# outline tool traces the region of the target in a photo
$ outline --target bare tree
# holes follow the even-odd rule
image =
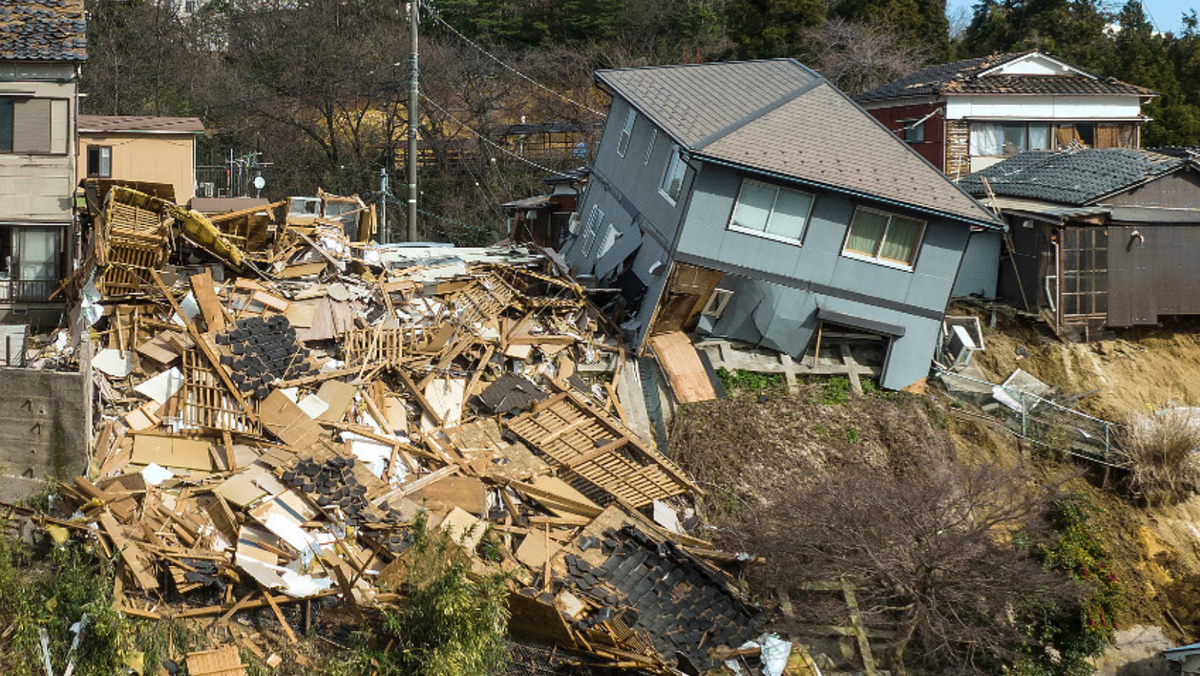
[[[1027,619],[1037,610],[1077,605],[1080,591],[1064,578],[1045,569],[1014,544],[1014,535],[1035,532],[1046,501],[1022,489],[1025,483],[1016,471],[992,466],[969,467],[928,454],[902,469],[852,467],[828,473],[772,510],[797,516],[795,522],[774,521],[759,535],[774,559],[789,569],[775,574],[807,576],[814,580],[845,577],[856,582],[867,623],[893,631],[889,662],[895,673],[904,674],[906,666],[935,667],[948,673],[999,673],[1001,664],[1013,662],[1032,640],[1023,631]]]
[[[810,32],[817,70],[844,91],[853,95],[869,90],[920,68],[928,58],[926,50],[904,43],[886,22],[879,20],[852,20],[834,18],[826,21],[818,28]]]

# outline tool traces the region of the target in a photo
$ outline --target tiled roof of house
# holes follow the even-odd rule
[[[86,21],[82,0],[0,0],[0,60],[45,61],[82,61],[86,59]]]
[[[729,164],[988,225],[999,225],[993,215],[823,78],[793,59],[705,64],[597,72],[597,78],[699,158]]]
[[[981,74],[987,71],[1036,52],[1032,50],[1018,53],[999,54],[950,63],[931,66],[868,91],[855,97],[858,102],[865,102],[915,96],[937,96],[949,94],[1004,94],[1136,95],[1147,96],[1155,94],[1151,90],[1110,78],[1100,78],[1077,73],[1050,75],[1019,75]]]
[[[191,117],[143,116],[120,116],[80,115],[78,119],[79,132],[84,133],[110,133],[129,132],[152,133],[204,133],[204,126],[199,118]]]
[[[1187,164],[1189,160],[1139,149],[1109,148],[1059,152],[1045,151],[1031,151],[1020,154],[960,179],[959,185],[980,199],[988,195],[982,179],[986,178],[995,195],[1081,206],[1091,204],[1109,195],[1129,189],[1146,181],[1172,172]]]

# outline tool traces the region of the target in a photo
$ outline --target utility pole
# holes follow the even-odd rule
[[[389,187],[388,184],[388,175],[387,168],[383,167],[380,172],[379,221],[380,228],[379,235],[380,242],[385,244],[389,242],[389,236],[387,222],[387,200]]]
[[[408,109],[408,176],[409,186],[408,209],[408,241],[418,241],[417,221],[417,210],[418,188],[417,184],[419,115],[418,108],[419,84],[418,37],[418,22],[419,0],[413,0],[409,3],[410,33],[410,83]]]

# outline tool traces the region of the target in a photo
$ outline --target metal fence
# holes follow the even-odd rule
[[[940,371],[937,376],[944,381],[957,381],[974,385],[973,391],[981,391],[983,387],[990,388],[998,405],[986,419],[1003,427],[1015,435],[1050,451],[1082,458],[1112,467],[1125,467],[1125,456],[1119,447],[1121,425],[1092,416],[1049,399],[1011,386],[999,385],[968,376],[947,371]]]

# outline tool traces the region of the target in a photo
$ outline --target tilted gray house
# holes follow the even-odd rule
[[[879,339],[883,387],[903,388],[927,375],[948,300],[971,233],[1002,227],[994,216],[817,73],[790,59],[598,71],[595,80],[613,95],[608,121],[573,231],[563,249],[564,259],[583,278],[625,290],[637,317],[626,325],[639,352],[653,334],[681,330],[753,343],[803,358],[821,331],[869,336]]]

